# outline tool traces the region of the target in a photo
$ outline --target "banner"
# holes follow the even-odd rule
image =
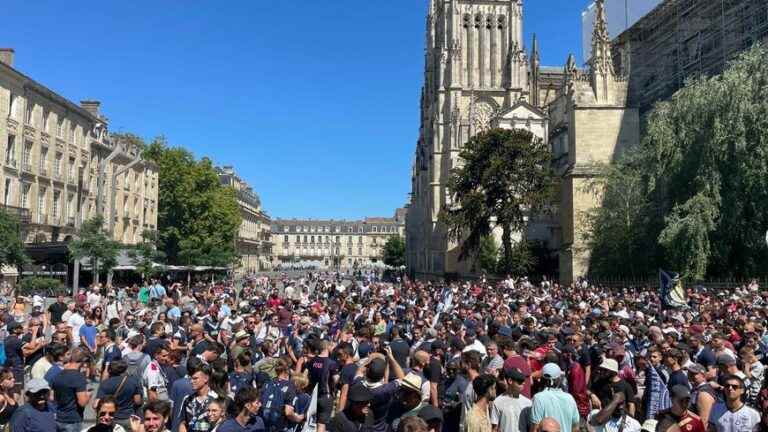
[[[688,299],[681,280],[679,274],[666,271],[659,269],[660,295],[664,308],[684,308],[688,307]]]
[[[316,385],[313,390],[309,406],[305,415],[305,422],[303,428],[301,432],[315,432],[317,429],[317,408],[318,390],[318,386]]]

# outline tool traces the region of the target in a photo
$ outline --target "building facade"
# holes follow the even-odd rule
[[[448,240],[445,227],[439,221],[440,211],[453,203],[446,185],[452,169],[461,162],[458,156],[463,145],[475,134],[494,127],[526,129],[549,145],[563,184],[559,201],[551,204],[552,212],[547,216],[530,215],[528,230],[516,237],[542,240],[559,254],[562,281],[567,282],[588,272],[588,250],[584,247],[582,213],[599,205],[599,197],[582,192],[580,188],[594,177],[597,163],[612,160],[619,148],[639,141],[639,124],[636,111],[626,109],[626,84],[614,73],[603,0],[598,0],[593,55],[588,71],[579,69],[572,54],[564,67],[546,67],[541,65],[538,45],[535,38],[529,55],[523,44],[523,0],[431,0],[427,18],[425,81],[421,98],[421,125],[412,172],[412,189],[406,224],[406,258],[410,272],[417,276],[438,277],[449,275],[467,276],[475,272],[473,259],[459,260],[460,244]]]
[[[237,238],[236,250],[240,257],[240,265],[235,269],[235,273],[241,275],[272,269],[273,253],[273,244],[271,238],[271,219],[261,206],[261,202],[258,196],[249,185],[236,174],[232,166],[225,166],[217,169],[221,183],[235,189],[242,219]]]
[[[729,61],[756,42],[768,43],[768,3],[764,0],[665,0],[624,32],[616,37],[613,42],[614,58],[617,70],[629,77],[629,102],[645,113],[657,101],[667,99],[684,85],[686,79],[699,76],[712,76],[722,72]]]
[[[23,74],[13,67],[14,53],[12,49],[0,49],[0,145],[2,149],[2,178],[0,182],[1,207],[18,216],[22,224],[22,237],[27,244],[48,244],[65,242],[76,236],[82,221],[98,214],[104,215],[107,228],[115,240],[127,245],[139,243],[144,229],[157,230],[158,174],[155,164],[141,159],[141,148],[131,141],[109,135],[107,119],[100,113],[100,104],[96,101],[84,101],[77,105]]]
[[[405,209],[398,209],[393,217],[370,217],[355,221],[337,220],[320,220],[276,219],[272,225],[272,234],[274,239],[276,263],[287,265],[301,261],[316,261],[327,267],[340,268],[355,268],[368,266],[382,262],[383,246],[391,236],[405,237]]]

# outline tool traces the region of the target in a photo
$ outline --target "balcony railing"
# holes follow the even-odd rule
[[[6,163],[6,165],[10,167],[15,168],[17,167],[17,161],[14,159],[7,159],[5,163]]]
[[[26,172],[32,173],[32,167],[31,163],[27,162],[24,162],[22,165],[22,170]]]
[[[19,220],[21,224],[29,224],[31,221],[31,214],[29,210],[25,208],[6,205],[0,205],[0,209],[4,210],[6,213],[15,217]]]
[[[47,167],[41,166],[40,169],[39,175],[46,177],[48,177],[49,173]]]

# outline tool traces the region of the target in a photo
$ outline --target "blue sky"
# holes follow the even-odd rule
[[[148,139],[164,134],[172,145],[183,146],[222,165],[230,164],[254,187],[272,217],[355,218],[366,216],[388,216],[407,201],[410,188],[410,167],[418,132],[418,103],[423,74],[424,17],[427,0],[362,1],[358,0],[198,0],[74,1],[63,6],[59,0],[3,0],[3,25],[0,29],[0,45],[16,49],[16,68],[73,101],[99,99],[113,131],[133,132]],[[534,31],[539,35],[544,65],[562,65],[569,52],[580,53],[580,14],[589,0],[525,0],[525,31],[528,41]]]

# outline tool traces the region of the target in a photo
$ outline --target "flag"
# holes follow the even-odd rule
[[[660,295],[664,308],[679,308],[688,307],[688,300],[681,280],[679,274],[665,271],[660,269],[659,273],[660,291]]]
[[[318,386],[316,385],[312,393],[310,404],[305,415],[305,422],[301,432],[315,432],[317,428],[317,408],[318,390]]]

